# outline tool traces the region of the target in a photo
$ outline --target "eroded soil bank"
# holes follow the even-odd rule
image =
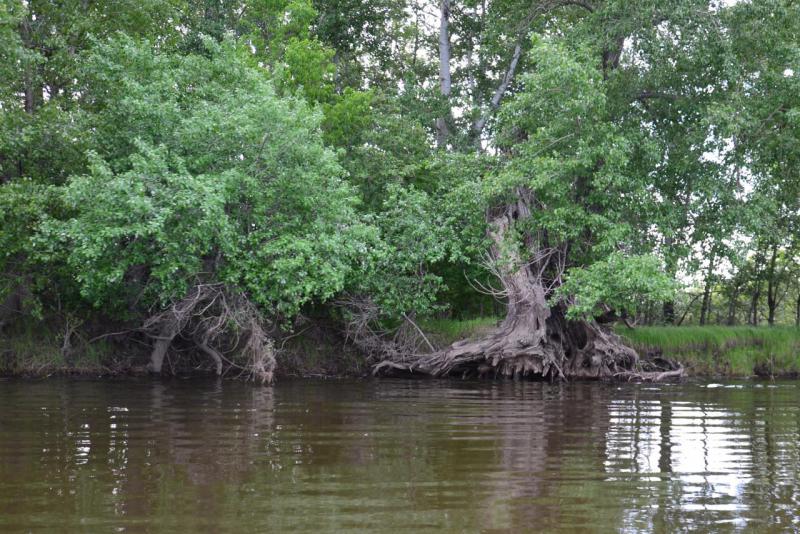
[[[746,377],[751,376],[800,377],[800,330],[792,327],[712,327],[662,327],[618,328],[617,332],[644,358],[663,357],[675,361],[684,367],[686,376]],[[84,374],[99,375],[144,374],[151,347],[126,338],[117,339],[112,336],[86,344],[83,350],[65,351],[62,333],[38,325],[27,325],[12,331],[7,331],[0,336],[0,375],[46,376],[56,374]],[[321,328],[312,328],[298,333],[279,344],[276,377],[358,377],[371,375],[371,363],[334,331]],[[494,317],[467,321],[435,320],[420,323],[430,341],[438,347],[444,347],[458,339],[480,338],[498,322]],[[199,355],[188,359],[189,364],[176,368],[168,356],[164,369],[173,374],[213,372],[212,365]],[[226,376],[235,377],[235,372],[231,371]],[[181,354],[181,360],[186,361],[185,354]]]

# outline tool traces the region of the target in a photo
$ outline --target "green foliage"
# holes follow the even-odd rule
[[[353,209],[356,200],[344,181],[334,153],[323,147],[318,125],[321,117],[298,100],[277,97],[263,73],[249,66],[232,42],[205,41],[204,55],[174,55],[155,52],[148,43],[121,38],[99,44],[86,63],[85,99],[91,103],[86,121],[92,124],[94,152],[88,174],[71,177],[62,194],[72,217],[48,220],[39,239],[42,246],[50,245],[45,261],[56,261],[63,254],[86,299],[109,310],[131,302],[144,307],[181,297],[191,282],[223,281],[246,292],[267,311],[289,317],[311,298],[328,298],[344,286],[345,278],[357,256],[364,253],[370,231],[361,224]]]
[[[26,254],[31,253],[31,244],[29,240],[43,217],[56,205],[58,192],[54,188],[36,183],[30,180],[19,180],[0,186],[0,226],[3,230],[0,235],[0,271],[11,271],[20,270],[22,266],[15,263],[22,260]]]
[[[183,295],[192,283],[221,282],[246,294],[267,315],[288,320],[304,307],[348,293],[370,297],[390,320],[405,314],[429,315],[449,307],[454,316],[471,317],[483,312],[488,299],[477,295],[471,284],[487,284],[488,219],[525,193],[532,216],[516,220],[500,248],[527,263],[540,247],[563,250],[563,264],[552,266],[550,298],[568,304],[570,317],[589,317],[608,307],[634,316],[672,299],[677,277],[710,289],[710,301],[723,294],[739,317],[752,299],[757,313],[766,293],[784,322],[795,312],[800,200],[798,5],[781,0],[710,6],[705,0],[576,2],[466,1],[450,3],[452,93],[446,97],[439,90],[438,37],[428,4],[382,0],[207,0],[54,2],[12,0],[0,3],[0,279],[5,290],[25,286],[44,308],[83,312],[90,305],[116,318],[137,317]],[[435,120],[446,116],[450,133],[445,147],[435,147]]]
[[[421,314],[431,313],[435,308],[435,300],[442,283],[441,277],[429,271],[430,265],[442,260],[447,256],[451,242],[448,231],[441,214],[437,214],[430,196],[412,188],[403,188],[395,185],[389,187],[383,210],[374,217],[374,222],[380,233],[380,240],[372,250],[362,271],[354,284],[354,291],[372,296],[386,314],[395,317],[412,310]]]
[[[88,128],[81,122],[79,79],[85,52],[92,47],[93,38],[103,38],[121,32],[133,37],[152,37],[165,47],[176,41],[179,33],[175,26],[181,1],[144,0],[140,2],[107,0],[87,2],[72,0],[61,2],[8,0],[0,5],[0,98],[3,104],[0,119],[0,180],[25,177],[46,183],[60,183],[71,173],[85,171],[83,154],[88,147],[84,143]]]
[[[569,302],[568,316],[574,318],[595,316],[603,313],[602,304],[620,312],[624,311],[634,318],[643,305],[654,302],[662,302],[672,299],[676,288],[674,282],[664,271],[660,260],[653,256],[627,256],[621,253],[613,253],[585,268],[571,269],[566,274],[566,282],[557,289],[555,299]]]
[[[105,161],[93,154],[89,174],[72,177],[63,192],[64,204],[74,216],[66,220],[46,220],[37,239],[38,251],[50,249],[53,256],[42,254],[44,261],[54,261],[67,250],[66,261],[81,287],[82,295],[96,306],[111,309],[134,298],[141,298],[143,302],[162,305],[184,293],[190,280],[203,271],[202,260],[218,248],[221,254],[233,237],[225,212],[227,181],[236,180],[234,175],[191,175],[181,159],[169,156],[165,147],[155,148],[137,140],[137,151],[130,155],[130,170],[114,174]],[[146,280],[130,280],[137,268],[146,270]],[[141,292],[130,299],[119,299],[123,291]]]
[[[550,39],[536,38],[531,53],[536,58],[537,68],[521,78],[523,89],[501,110],[499,139],[510,152],[502,169],[487,183],[486,194],[490,197],[501,197],[520,187],[531,191],[536,207],[529,221],[517,223],[518,236],[546,233],[551,243],[568,242],[573,266],[566,274],[566,280],[553,297],[568,304],[570,317],[590,317],[601,312],[601,305],[635,314],[642,302],[668,300],[674,289],[658,258],[636,253],[636,218],[652,202],[645,177],[634,173],[628,156],[635,140],[612,120],[602,76],[592,63],[589,49],[571,49]],[[635,250],[624,254],[620,250]]]
[[[546,231],[556,240],[576,240],[590,232],[593,237],[588,248],[574,250],[574,254],[585,255],[581,262],[591,262],[593,253],[601,257],[617,248],[620,243],[631,238],[631,219],[648,201],[645,180],[628,172],[628,154],[632,145],[625,133],[616,126],[609,115],[601,76],[584,49],[574,50],[548,39],[536,38],[531,54],[537,61],[537,69],[522,76],[523,90],[501,110],[498,141],[509,148],[510,156],[502,169],[487,184],[486,193],[490,198],[508,194],[517,187],[525,187],[532,191],[538,205],[544,207],[533,212],[530,227]]]
[[[70,302],[76,292],[60,265],[36,261],[41,252],[41,242],[38,247],[35,237],[43,220],[50,216],[64,214],[64,208],[60,193],[57,187],[41,184],[29,179],[21,179],[0,186],[0,300],[5,298],[10,292],[18,292],[23,298],[23,307],[26,313],[40,319],[44,312],[40,293],[56,291],[65,302]]]
[[[350,176],[350,181],[359,187],[364,204],[364,208],[371,211],[379,211],[382,207],[387,187],[392,184],[412,184],[430,190],[420,182],[430,176],[428,170],[431,150],[425,129],[414,120],[408,118],[403,107],[387,93],[359,92],[345,90],[339,102],[326,108],[325,130],[327,140],[336,146],[343,147],[342,162]]]
[[[374,124],[371,107],[373,96],[371,92],[355,91],[351,88],[347,88],[333,103],[324,105],[324,117],[323,126],[325,142],[332,146],[343,147],[351,150],[362,145],[367,135],[367,129]]]
[[[281,70],[284,84],[289,87],[299,87],[308,100],[315,102],[324,102],[330,100],[333,96],[333,76],[335,68],[332,62],[334,51],[326,48],[316,40],[291,38],[287,43],[283,58],[284,66]]]

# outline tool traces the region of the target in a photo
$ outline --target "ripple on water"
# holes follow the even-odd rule
[[[0,530],[164,529],[229,531],[248,530],[529,530],[572,531],[576,529],[641,531],[689,529],[734,530],[793,530],[797,525],[800,502],[799,479],[800,391],[794,382],[647,385],[557,384],[518,382],[384,381],[284,382],[270,388],[209,381],[99,381],[60,379],[39,382],[3,381],[0,390]]]

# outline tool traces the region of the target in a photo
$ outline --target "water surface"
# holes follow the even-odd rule
[[[687,383],[666,385],[552,384],[527,382],[373,381],[281,381],[273,387],[254,387],[236,382],[50,379],[39,381],[0,380],[0,531],[195,531],[204,532],[279,531],[534,531],[793,531],[799,528],[800,508],[800,382]]]

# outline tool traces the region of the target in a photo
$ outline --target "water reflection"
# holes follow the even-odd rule
[[[800,413],[798,383],[749,383],[646,386],[626,385],[405,381],[357,382],[283,382],[271,389],[216,381],[194,382],[51,380],[38,382],[0,381],[0,530],[60,529],[183,530],[223,531],[262,530],[442,529],[474,531],[577,530],[673,531],[681,528],[725,530],[792,530],[797,529]]]

